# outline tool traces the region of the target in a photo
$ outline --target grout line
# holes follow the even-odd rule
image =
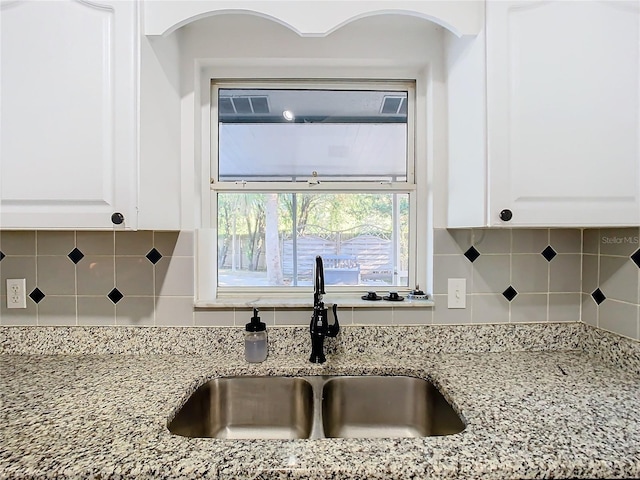
[[[35,279],[35,288],[38,288],[38,282],[39,284],[38,277],[38,231],[34,231],[34,243],[35,251],[34,255]],[[40,320],[39,303],[36,303],[36,326],[40,326]],[[27,298],[29,295],[27,292],[28,289],[25,286],[25,302],[28,302]]]
[[[78,264],[74,262],[74,267],[74,282],[75,304],[75,325],[79,327],[80,321],[79,316],[78,293],[78,274],[77,272]],[[77,246],[77,232],[75,229],[73,232],[73,245],[72,252]]]
[[[584,278],[584,259],[585,261],[584,252],[584,238],[586,229],[582,228],[580,231],[580,287],[579,316],[579,321],[585,324],[583,317],[583,308]]]
[[[509,286],[513,288],[513,252],[514,248],[513,243],[513,229],[509,229],[509,243],[510,247],[509,256]],[[508,323],[512,323],[512,303],[513,300],[508,302]]]
[[[470,287],[467,292],[468,296],[468,300],[470,300],[471,305],[468,307],[470,308],[469,317],[470,324],[474,324],[474,310],[475,288],[475,284],[474,280],[476,275],[475,274],[476,268],[474,262],[471,262],[471,276]],[[475,246],[475,230],[471,228],[470,233],[470,242],[471,246]],[[464,259],[467,260],[463,253],[462,255]],[[448,290],[447,292],[447,302],[448,300]],[[435,314],[433,319],[435,323]]]
[[[597,229],[597,241],[598,239],[597,248],[597,265],[596,284],[596,288],[600,288],[600,252],[601,248],[600,241],[600,229]],[[600,305],[596,304],[596,327],[600,329]]]
[[[546,321],[549,322],[550,320],[550,305],[551,283],[551,261],[547,261],[547,291],[546,314]],[[551,244],[551,231],[550,227],[547,231],[547,245],[553,247]]]
[[[636,307],[640,306],[636,303],[632,301],[627,301],[614,298],[607,297],[607,299],[605,300],[609,301],[622,304],[629,305]]]
[[[152,286],[153,308],[153,327],[157,326],[157,306],[158,300],[156,296],[156,267],[157,263],[152,265]],[[156,232],[154,229],[152,232],[152,245],[151,249],[156,248]],[[194,319],[194,325],[195,323],[195,309],[193,313]]]
[[[116,248],[115,244],[116,240],[116,231],[115,226],[112,229],[112,235],[113,239],[112,244],[113,266],[113,288],[117,288],[116,281]],[[114,326],[118,326],[117,317],[117,304],[113,304],[114,308],[113,321]],[[107,300],[111,301],[110,299]]]

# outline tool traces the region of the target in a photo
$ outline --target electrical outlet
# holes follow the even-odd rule
[[[466,308],[466,279],[462,278],[448,278],[448,309],[462,309]]]
[[[26,308],[26,283],[25,279],[6,279],[7,289],[7,308],[9,309]]]

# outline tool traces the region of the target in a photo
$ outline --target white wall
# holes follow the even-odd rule
[[[139,220],[138,228],[142,230],[182,229],[182,220],[180,182],[181,175],[180,148],[181,144],[180,125],[180,65],[179,34],[174,34],[165,38],[159,37],[152,39],[142,36],[140,46],[141,55],[140,74],[140,170]]]
[[[199,136],[201,79],[199,73],[201,69],[224,75],[260,76],[258,66],[264,71],[280,72],[284,76],[300,73],[296,66],[306,66],[310,76],[334,76],[340,72],[343,76],[360,75],[385,77],[395,71],[399,77],[419,73],[417,97],[423,106],[418,110],[420,130],[417,137],[420,167],[418,174],[429,175],[434,208],[433,215],[425,209],[420,215],[422,219],[433,218],[434,226],[444,226],[446,222],[446,82],[444,71],[443,28],[423,19],[398,15],[380,15],[355,21],[322,38],[302,37],[288,28],[267,19],[247,14],[228,14],[201,19],[179,29],[181,108],[181,154],[183,185],[187,187],[182,197],[183,213],[181,228],[201,227],[197,213],[194,219],[187,217],[200,202],[200,194],[206,187],[208,179],[199,178],[202,158],[208,161],[208,153],[201,153],[201,140]],[[275,65],[289,66],[272,70]],[[421,204],[427,205],[426,193]]]

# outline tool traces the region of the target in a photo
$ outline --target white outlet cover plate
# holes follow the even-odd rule
[[[26,279],[6,279],[7,293],[7,309],[22,309],[26,308]]]
[[[466,308],[466,279],[462,278],[448,278],[448,309],[462,309]]]

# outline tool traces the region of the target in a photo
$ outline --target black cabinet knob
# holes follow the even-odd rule
[[[508,209],[505,209],[500,212],[499,217],[501,220],[506,222],[511,220],[513,216],[513,215],[512,211]]]
[[[112,223],[116,225],[119,225],[123,223],[124,221],[124,217],[121,213],[117,212],[116,212],[112,214],[111,219]]]

